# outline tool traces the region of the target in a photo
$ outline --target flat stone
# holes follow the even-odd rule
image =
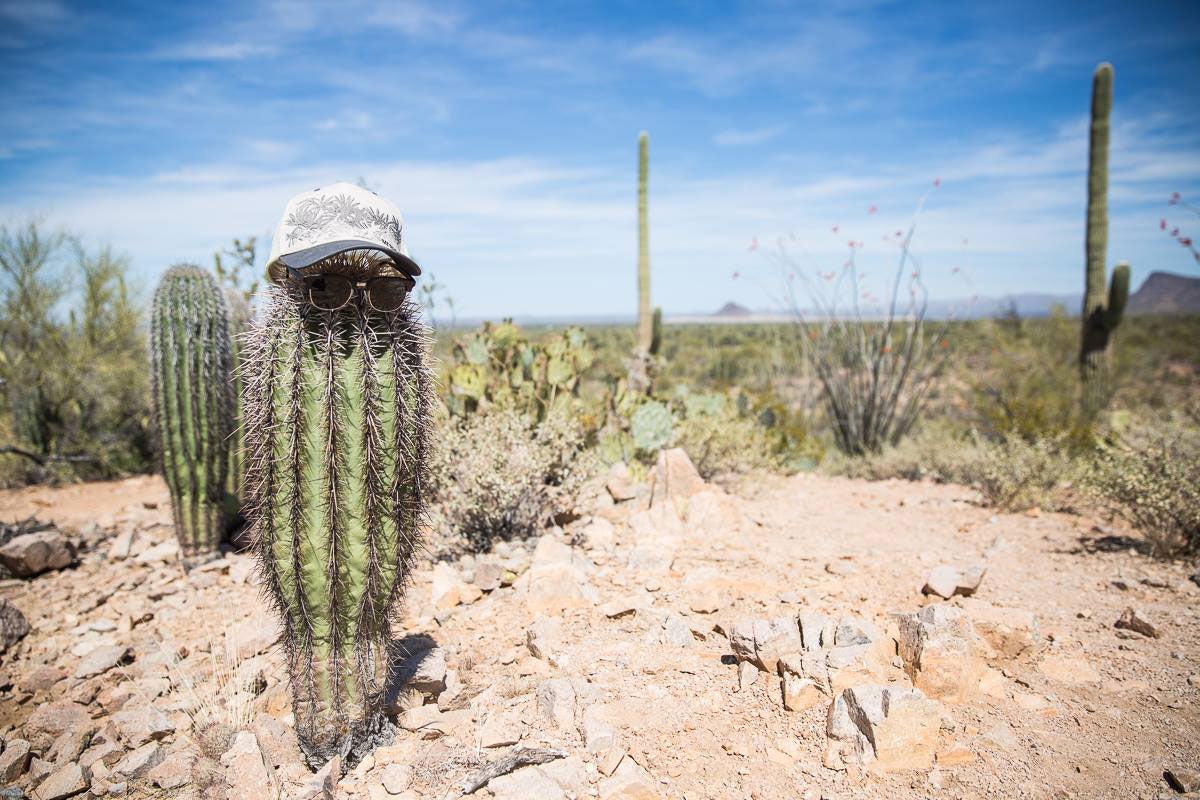
[[[47,571],[60,569],[70,566],[77,561],[76,545],[55,528],[16,536],[0,548],[0,562],[15,576],[21,578],[32,577]]]
[[[753,662],[747,661],[741,661],[738,665],[738,691],[745,691],[753,687],[757,683],[760,673],[759,669]]]
[[[953,597],[962,577],[958,569],[947,565],[935,567],[927,576],[921,593],[932,594],[947,599]]]
[[[986,574],[986,567],[979,565],[972,565],[961,570],[960,578],[956,590],[956,594],[966,597],[970,597],[978,590],[983,578]]]
[[[1164,772],[1164,776],[1170,786],[1176,791],[1182,793],[1195,793],[1200,792],[1200,770],[1186,768],[1179,766],[1170,766]]]
[[[16,781],[25,773],[29,766],[31,758],[31,750],[30,743],[22,739],[9,739],[5,744],[4,749],[0,756],[0,784],[10,784]]]
[[[963,608],[969,616],[975,630],[998,657],[1011,659],[1035,651],[1042,643],[1038,619],[1034,613],[1024,609],[999,607],[974,598],[963,601]]]
[[[576,693],[570,680],[565,678],[556,678],[545,681],[539,685],[535,694],[538,709],[542,716],[551,721],[561,729],[566,730],[574,729],[575,723]]]
[[[127,778],[137,778],[160,764],[164,758],[164,754],[160,745],[154,742],[150,742],[131,751],[122,758],[113,768],[113,772],[122,775]]]
[[[412,769],[408,765],[392,763],[386,766],[380,774],[380,781],[387,793],[393,795],[398,795],[408,789],[412,782]]]
[[[652,777],[632,758],[625,756],[610,776],[601,780],[599,784],[599,800],[658,800],[661,796]]]
[[[114,714],[111,718],[123,740],[131,747],[140,747],[148,742],[162,740],[174,733],[175,727],[168,717],[156,708],[144,706],[130,709],[123,709]]]
[[[868,684],[843,690],[831,708],[826,724],[829,737],[848,746],[844,752],[859,763],[877,771],[928,769],[932,764],[941,724],[941,706],[916,689]]]
[[[1080,655],[1050,655],[1043,658],[1039,665],[1039,670],[1050,679],[1069,685],[1077,685],[1085,683],[1095,683],[1100,681],[1101,677],[1088,661]]]
[[[504,568],[498,563],[491,560],[481,560],[476,563],[473,579],[474,585],[484,592],[491,592],[500,587]]]
[[[585,709],[582,718],[581,723],[586,749],[593,754],[602,754],[613,748],[616,742],[616,730],[609,720],[608,708],[601,704],[592,704]]]
[[[802,650],[802,644],[799,630],[796,620],[790,617],[781,617],[770,620],[757,619],[740,621],[730,630],[730,643],[734,654],[740,661],[750,661],[764,671],[774,674],[777,670],[778,660],[781,654]]]
[[[90,784],[88,778],[78,764],[73,763],[62,767],[49,775],[38,787],[36,797],[40,800],[63,800],[81,793],[87,790]]]
[[[177,789],[190,783],[195,756],[187,751],[180,751],[168,755],[157,765],[148,772],[146,777],[152,784],[163,790]]]
[[[179,556],[179,549],[178,542],[172,538],[161,543],[146,549],[136,555],[135,561],[140,564],[147,564],[170,563],[176,561]]]
[[[603,604],[599,608],[600,612],[609,618],[617,618],[643,610],[649,609],[653,603],[653,596],[643,590],[638,592],[620,596]]]
[[[409,676],[403,683],[404,688],[418,691],[430,699],[436,698],[446,687],[445,681],[447,670],[447,664],[444,650],[437,646],[412,653],[402,661],[399,670],[400,674]]]
[[[821,690],[813,680],[794,673],[790,671],[784,671],[781,680],[781,690],[783,706],[788,711],[803,711],[820,703],[825,699]]]
[[[841,647],[860,645],[868,645],[878,640],[880,636],[878,629],[871,621],[857,617],[843,617],[838,621],[834,635],[834,646]]]
[[[400,717],[399,722],[401,728],[410,731],[428,731],[432,732],[436,729],[436,725],[442,717],[442,713],[436,704],[430,704],[409,709]]]
[[[90,716],[84,707],[66,699],[54,701],[37,706],[26,720],[24,727],[24,733],[33,748],[39,752],[45,752],[59,735],[67,730],[82,727],[90,723]]]
[[[242,798],[270,798],[276,796],[277,791],[272,770],[266,763],[256,738],[252,732],[244,730],[237,733],[232,746],[221,756],[220,761],[224,768],[226,784],[230,787],[230,796]]]
[[[539,616],[530,625],[526,631],[526,646],[533,657],[551,663],[557,663],[561,660],[562,638],[562,623],[560,618]]]
[[[834,620],[830,617],[824,614],[813,612],[807,612],[799,614],[798,621],[804,651],[814,652],[832,647],[834,643],[836,627]]]
[[[107,552],[107,556],[109,560],[118,561],[126,559],[131,555],[135,533],[131,528],[124,528],[113,537]]]
[[[134,652],[131,647],[120,645],[101,646],[88,653],[78,664],[74,673],[75,678],[86,678],[101,674],[120,665],[128,665],[134,661]]]
[[[985,670],[985,665],[979,656],[977,637],[965,613],[959,609],[936,603],[923,609],[919,613],[898,615],[897,620],[899,631],[899,653],[906,671],[916,687],[932,698],[954,703],[964,702],[976,693]]]

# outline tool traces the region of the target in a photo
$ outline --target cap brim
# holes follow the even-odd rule
[[[294,253],[278,256],[277,262],[288,268],[303,269],[332,256],[355,250],[371,250],[380,252],[389,256],[399,270],[413,277],[421,275],[421,268],[410,258],[393,249],[382,246],[376,243],[362,240],[340,240],[317,245]]]

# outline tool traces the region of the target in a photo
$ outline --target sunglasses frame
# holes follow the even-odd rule
[[[306,301],[315,308],[329,312],[336,312],[350,304],[357,294],[361,293],[370,308],[379,313],[395,313],[403,307],[404,301],[415,286],[415,282],[400,276],[376,276],[362,280],[356,280],[339,273],[316,273],[306,276],[299,268],[287,267],[290,278],[304,290]],[[312,287],[307,283],[313,279],[333,277],[347,281],[350,285],[351,290],[344,301],[335,308],[326,308],[317,304],[312,297]],[[382,280],[399,281],[405,286],[405,295],[397,309],[386,310],[376,307],[371,296],[370,283]]]

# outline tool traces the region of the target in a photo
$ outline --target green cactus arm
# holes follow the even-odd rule
[[[1129,294],[1131,271],[1129,264],[1121,261],[1114,269],[1110,283],[1108,301],[1105,308],[1104,321],[1109,332],[1115,331],[1121,320],[1126,307]]]

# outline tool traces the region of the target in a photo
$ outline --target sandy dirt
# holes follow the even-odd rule
[[[416,573],[398,631],[415,642],[426,635],[442,649],[448,670],[439,724],[407,732],[323,791],[336,798],[459,797],[458,782],[517,742],[564,751],[555,768],[527,767],[476,792],[473,797],[860,798],[1175,798],[1162,773],[1200,768],[1200,587],[1189,579],[1189,565],[1158,562],[1138,553],[1128,532],[1094,517],[1047,513],[999,514],[978,505],[975,493],[962,487],[799,476],[747,480],[716,517],[699,523],[688,513],[665,558],[633,518],[648,505],[644,488],[631,502],[583,508],[613,521],[611,541],[589,541],[591,514],[544,537],[496,549],[512,583],[485,593],[471,584],[478,564],[470,558]],[[154,771],[123,779],[110,764],[91,777],[92,791],[140,797],[238,797],[236,784],[223,785],[218,751],[206,762],[185,677],[203,688],[222,639],[235,642],[263,678],[250,712],[292,724],[287,678],[247,557],[234,555],[186,575],[173,560],[140,559],[137,554],[171,540],[169,500],[161,481],[149,477],[60,488],[32,488],[0,494],[0,520],[12,521],[35,515],[85,539],[79,566],[3,584],[2,594],[25,613],[33,630],[0,659],[0,735],[33,740],[29,716],[49,700],[76,702],[101,730],[116,710],[154,706],[168,717],[174,730],[157,740],[163,754],[191,770],[185,783],[166,791]],[[920,592],[929,571],[942,564],[987,567],[974,601],[1034,612],[1039,639],[1035,648],[1013,658],[982,654],[988,677],[963,703],[943,702],[933,766],[887,773],[852,764],[826,766],[828,699],[797,713],[782,708],[778,678],[761,671],[743,688],[727,634],[738,620],[794,616],[807,611],[866,617],[887,631],[895,613],[915,612],[932,601]],[[307,774],[286,735],[279,754],[262,745],[282,797],[300,796]],[[97,676],[74,678],[76,667],[96,641],[132,646],[136,660]],[[41,751],[16,783],[31,795],[43,775],[63,766]],[[1130,606],[1159,629],[1158,639],[1119,630],[1113,625]],[[136,531],[128,558],[110,555],[114,536]],[[38,689],[30,675],[59,667],[62,678]],[[405,780],[383,788],[383,775],[399,763]],[[546,632],[537,658],[530,646],[530,628]],[[907,686],[905,670],[896,667],[880,679]]]

